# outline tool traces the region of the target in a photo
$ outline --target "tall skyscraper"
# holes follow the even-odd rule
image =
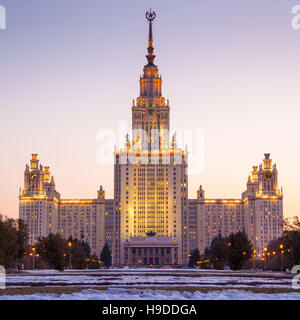
[[[219,235],[226,236],[233,232],[245,231],[258,254],[262,254],[264,248],[271,240],[279,238],[282,234],[283,208],[283,195],[278,186],[278,174],[276,165],[272,165],[270,154],[266,154],[262,166],[254,168],[248,179],[247,188],[240,199],[206,199],[204,190],[201,185],[195,199],[188,199],[188,154],[176,144],[176,136],[169,138],[170,122],[170,110],[169,101],[162,96],[162,80],[155,63],[152,26],[156,14],[150,10],[146,15],[149,25],[147,63],[140,78],[140,95],[132,104],[132,126],[131,139],[128,133],[123,148],[114,152],[114,199],[105,199],[105,193],[100,186],[97,199],[62,200],[55,188],[54,178],[50,178],[49,167],[38,166],[37,155],[33,155],[30,167],[26,165],[24,189],[20,194],[20,218],[24,219],[29,227],[32,244],[38,236],[44,236],[52,232],[58,232],[65,236],[80,237],[89,242],[92,249],[97,255],[106,241],[112,250],[113,265],[139,265],[162,264],[179,265],[187,263],[190,250],[197,248],[203,253],[205,248],[209,247],[213,238]]]
[[[149,32],[147,62],[143,70],[143,74],[140,78],[140,95],[132,107],[132,142],[127,138],[124,148],[115,153],[115,180],[117,187],[115,196],[120,202],[120,237],[121,247],[119,259],[122,263],[135,264],[139,263],[150,264],[159,264],[163,263],[172,264],[182,264],[188,248],[185,229],[187,225],[187,153],[177,146],[175,136],[169,145],[170,110],[169,103],[162,95],[162,80],[158,72],[158,68],[154,63],[155,58],[153,45],[152,24],[156,14],[151,11],[146,14],[149,24]]]

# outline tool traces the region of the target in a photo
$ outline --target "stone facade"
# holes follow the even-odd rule
[[[241,199],[205,199],[205,193],[201,185],[197,193],[197,217],[198,247],[200,252],[204,252],[205,248],[210,246],[212,239],[220,234],[225,237],[232,233],[245,230],[248,236],[258,254],[262,254],[264,249],[271,240],[277,239],[283,235],[283,191],[278,189],[278,174],[276,165],[272,165],[272,161],[269,154],[265,154],[265,158],[259,168],[254,166],[251,175],[248,179],[247,189],[242,195]]]
[[[67,239],[71,236],[74,238],[81,239],[89,243],[92,253],[99,255],[104,243],[105,236],[104,232],[105,228],[105,193],[101,186],[98,192],[98,197],[92,200],[88,199],[61,199],[60,195],[55,188],[54,178],[50,176],[49,167],[40,166],[37,154],[33,154],[31,159],[30,166],[26,165],[24,176],[24,189],[20,190],[19,201],[19,218],[25,221],[30,231],[29,242],[34,245],[38,237],[42,236],[46,236],[50,233],[59,233]]]
[[[276,165],[272,165],[270,155],[266,154],[262,164],[254,168],[248,179],[247,188],[240,199],[206,199],[202,185],[198,190],[196,199],[188,199],[188,153],[177,146],[175,135],[170,141],[169,133],[170,125],[170,103],[162,95],[162,80],[154,61],[152,31],[152,20],[150,20],[147,62],[140,78],[140,94],[132,106],[132,139],[127,136],[124,147],[114,153],[114,199],[105,199],[105,191],[100,187],[96,199],[62,199],[56,190],[54,180],[50,175],[49,167],[40,166],[36,154],[32,155],[30,166],[26,165],[24,187],[20,194],[20,218],[25,220],[30,230],[30,241],[33,245],[38,236],[47,236],[50,232],[62,234],[66,239],[70,236],[87,241],[90,245],[93,253],[99,255],[106,241],[112,250],[113,265],[136,264],[187,264],[190,250],[198,248],[202,254],[210,245],[213,238],[219,235],[227,236],[231,233],[244,230],[260,255],[268,242],[282,236],[283,206],[283,193],[278,188],[278,174]]]

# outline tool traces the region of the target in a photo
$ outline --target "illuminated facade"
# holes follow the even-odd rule
[[[99,254],[106,241],[112,250],[113,265],[186,264],[190,250],[198,248],[202,254],[206,247],[210,247],[212,239],[218,235],[227,236],[232,232],[245,230],[257,251],[261,253],[268,242],[281,236],[282,232],[283,209],[282,204],[283,194],[278,188],[278,171],[267,153],[260,168],[254,167],[247,184],[247,189],[242,195],[241,199],[206,199],[202,185],[198,190],[196,199],[188,199],[188,154],[177,145],[175,136],[169,138],[170,120],[170,110],[169,101],[162,96],[162,80],[154,61],[155,57],[153,48],[152,23],[156,14],[150,11],[146,15],[149,22],[149,33],[147,63],[140,78],[140,95],[132,104],[132,139],[127,136],[124,147],[114,153],[114,199],[105,199],[105,194],[101,186],[96,199],[90,200],[62,200],[55,188],[54,178],[50,178],[49,168],[38,165],[37,155],[33,155],[30,166],[26,166],[24,188],[20,193],[20,218],[26,221],[30,229],[30,240],[33,244],[38,236],[45,236],[51,232],[58,232],[67,237],[81,238],[89,243],[94,253]]]
[[[174,136],[169,144],[169,132],[170,112],[169,101],[162,96],[162,80],[158,72],[158,68],[154,63],[152,28],[152,21],[155,17],[154,12],[147,12],[147,18],[149,22],[149,32],[147,62],[143,70],[143,74],[140,78],[140,96],[133,102],[132,111],[132,141],[127,137],[124,148],[115,152],[115,198],[118,203],[120,227],[119,234],[120,250],[114,255],[116,264],[137,264],[147,262],[151,264],[163,262],[169,264],[181,264],[185,262],[188,251],[188,242],[184,234],[187,227],[187,174],[187,153],[178,147]]]
[[[277,239],[283,235],[283,193],[278,187],[278,173],[275,163],[272,167],[272,161],[269,154],[265,154],[265,158],[259,168],[255,165],[251,174],[248,179],[247,189],[242,195],[242,199],[205,199],[205,193],[201,185],[197,193],[197,216],[198,248],[202,253],[205,248],[210,246],[212,239],[220,234],[224,237],[229,236],[229,234],[244,230],[247,234],[258,254],[262,254],[264,249],[271,240]]]
[[[40,166],[37,154],[33,154],[31,159],[30,166],[26,165],[24,176],[24,189],[20,190],[19,201],[19,217],[24,220],[30,230],[29,237],[29,241],[33,246],[38,236],[46,236],[50,233],[59,233],[67,239],[70,235],[74,238],[81,239],[89,243],[92,253],[99,255],[104,243],[105,233],[104,235],[105,211],[105,193],[100,185],[97,199],[91,200],[85,200],[61,199],[59,194],[56,190],[54,180],[50,175],[49,167]]]

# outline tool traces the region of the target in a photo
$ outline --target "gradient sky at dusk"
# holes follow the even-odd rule
[[[158,13],[153,27],[156,61],[163,80],[163,95],[170,99],[172,127],[184,129],[205,129],[204,168],[202,174],[189,176],[189,195],[194,199],[198,185],[203,184],[207,198],[239,198],[244,190],[252,165],[260,164],[264,153],[269,152],[277,164],[279,173],[279,184],[285,190],[284,215],[289,216],[300,214],[299,188],[300,178],[300,136],[299,131],[300,105],[299,74],[300,66],[300,32],[291,28],[291,10],[300,0],[260,0],[244,1],[236,0],[176,1],[114,0],[110,1],[94,0],[0,0],[7,10],[7,30],[0,30],[0,131],[0,182],[0,212],[13,217],[18,217],[18,189],[23,186],[23,173],[32,153],[38,153],[42,164],[49,165],[56,182],[56,186],[63,198],[94,198],[98,187],[102,183],[108,198],[113,196],[113,165],[100,166],[96,160],[97,147],[96,134],[102,128],[118,129],[118,120],[131,121],[131,100],[139,95],[139,77],[146,62],[147,24],[144,13],[150,7]]]

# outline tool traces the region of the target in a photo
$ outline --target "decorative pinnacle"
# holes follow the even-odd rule
[[[128,148],[130,149],[131,147],[129,136],[128,132],[125,137],[126,137],[125,148],[129,149]]]
[[[155,58],[155,56],[153,53],[154,50],[153,45],[152,27],[152,22],[156,17],[156,13],[150,9],[150,11],[147,11],[145,15],[147,20],[149,21],[149,32],[148,49],[148,54],[146,57],[148,61],[148,65],[154,65],[153,62]]]
[[[156,14],[155,12],[151,10],[151,7],[149,12],[148,10],[145,15],[148,21],[153,21],[155,19],[156,15]]]

